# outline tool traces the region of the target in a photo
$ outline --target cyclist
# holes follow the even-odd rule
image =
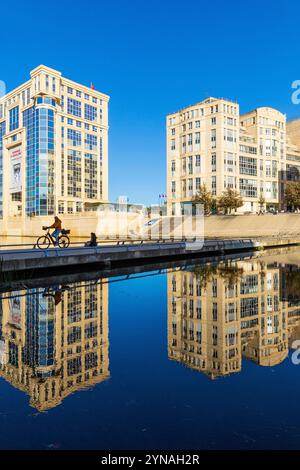
[[[53,228],[55,229],[53,233],[52,232],[52,236],[55,240],[54,246],[57,246],[58,244],[58,238],[62,231],[62,221],[56,216],[55,215],[54,222],[51,226],[45,228],[49,229]]]

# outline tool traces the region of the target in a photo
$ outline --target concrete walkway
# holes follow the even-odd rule
[[[191,257],[213,256],[221,254],[248,251],[254,251],[262,246],[254,240],[244,239],[246,240],[207,240],[203,243],[199,242],[175,242],[135,244],[120,245],[100,246],[94,248],[82,247],[71,247],[67,249],[52,248],[47,250],[31,249],[6,250],[0,251],[0,272],[5,273],[23,271],[46,269],[51,271],[59,269],[82,266],[86,270],[88,265],[97,264],[99,268],[108,268],[116,266],[136,265],[146,263],[153,261],[162,261],[170,259],[181,259]]]

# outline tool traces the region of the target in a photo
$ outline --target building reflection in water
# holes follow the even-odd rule
[[[288,356],[288,349],[300,324],[299,294],[291,299],[292,292],[287,292],[286,270],[293,271],[293,279],[299,276],[299,266],[292,270],[288,266],[268,265],[258,259],[249,261],[225,263],[216,266],[208,265],[194,268],[189,271],[179,271],[168,274],[168,353],[170,359],[180,362],[189,367],[202,372],[213,378],[239,372],[242,367],[242,356],[253,361],[262,366],[273,366],[282,362]],[[299,289],[299,283],[294,287],[293,294]]]
[[[56,286],[45,289],[34,289],[3,294],[0,304],[0,375],[14,386],[30,395],[30,404],[40,411],[46,410],[59,405],[66,396],[78,390],[101,382],[109,377],[108,340],[108,285],[100,283],[96,284],[77,283],[70,286]]]

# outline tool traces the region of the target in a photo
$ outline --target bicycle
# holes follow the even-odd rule
[[[44,250],[49,248],[52,243],[54,247],[56,242],[56,241],[52,236],[50,233],[50,229],[47,227],[43,227],[43,230],[47,230],[46,234],[38,238],[36,244],[39,249],[43,249]],[[63,249],[64,248],[68,248],[70,244],[70,240],[68,236],[70,232],[70,230],[68,230],[62,229],[57,241],[59,248]]]

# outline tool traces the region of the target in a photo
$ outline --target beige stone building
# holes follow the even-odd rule
[[[280,266],[267,266],[258,260],[246,262],[233,262],[229,265],[220,265],[216,267],[205,265],[189,272],[177,271],[168,274],[168,350],[169,358],[214,378],[240,372],[242,367],[242,357],[247,358],[262,366],[273,366],[283,361],[288,356],[289,339],[293,337],[294,332],[299,330],[300,319],[299,298],[294,304],[283,299],[282,292]]]
[[[300,147],[299,124],[287,126],[292,136],[287,135],[286,117],[280,112],[270,107],[261,107],[243,115],[239,114],[239,105],[231,101],[211,97],[167,116],[167,190],[169,211],[178,214],[183,212],[185,204],[190,202],[201,186],[205,184],[212,194],[219,197],[226,188],[235,189],[241,194],[244,204],[237,212],[257,212],[261,207],[260,200],[265,199],[264,207],[277,209],[281,207],[281,180],[299,158]]]
[[[31,71],[29,80],[0,99],[0,214],[4,223],[18,216],[22,219],[27,217],[48,216],[55,214],[76,214],[92,206],[108,200],[108,108],[109,96],[63,77],[61,73],[48,67],[41,65]]]
[[[29,395],[31,405],[41,412],[59,405],[68,395],[81,389],[95,385],[109,378],[108,300],[108,284],[100,282],[96,284],[82,283],[73,284],[67,289],[52,289],[46,290],[34,289],[3,294],[0,307],[0,376]]]

